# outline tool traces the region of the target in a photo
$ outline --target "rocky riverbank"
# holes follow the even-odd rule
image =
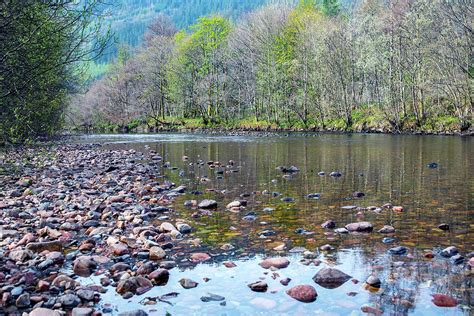
[[[101,296],[108,291],[116,291],[124,300],[147,293],[155,287],[166,287],[175,267],[186,267],[223,258],[235,247],[229,243],[217,249],[207,249],[189,234],[196,230],[188,218],[181,218],[176,214],[174,200],[190,191],[185,185],[171,182],[163,173],[163,168],[170,168],[171,164],[157,152],[149,149],[143,153],[132,150],[109,150],[97,145],[62,145],[42,148],[25,148],[3,154],[0,175],[2,186],[0,190],[0,314],[19,315],[26,312],[33,316],[70,314],[75,315],[101,315],[115,312],[110,306],[101,303]],[[379,207],[368,208],[350,207],[360,221],[352,223],[336,223],[329,219],[320,226],[329,234],[371,234],[375,230],[387,238],[387,245],[395,229],[391,226],[375,227],[372,223],[362,220],[365,212],[404,211],[403,207],[386,204]],[[239,214],[248,203],[242,195],[226,206],[205,198],[186,200],[183,206],[192,209],[192,218],[211,216],[216,208]],[[287,247],[283,244],[272,248],[275,255],[260,262],[260,266],[283,286],[288,286],[291,280],[280,276],[277,270],[287,268],[292,262],[283,256]],[[354,284],[360,282],[342,271],[328,267],[319,270],[312,281],[323,288],[333,289],[352,279]],[[449,258],[449,265],[460,266],[467,272],[474,266],[473,253],[462,256],[455,247],[448,247],[439,253],[429,252],[424,257]],[[285,294],[302,304],[315,301],[318,295],[316,287],[306,284],[292,284]],[[234,162],[194,161],[184,155],[181,160],[190,164],[198,164],[213,169],[218,176],[238,172]],[[322,263],[317,252],[330,252],[335,249],[330,245],[325,245],[313,252],[298,246],[289,252],[301,253],[301,264],[318,266]],[[448,294],[435,294],[433,302],[436,306],[457,306],[459,301]],[[145,297],[141,304],[150,305],[174,299],[179,293],[172,292],[159,296]],[[221,293],[197,293],[203,303],[214,301],[225,304],[225,290]],[[179,282],[183,290],[199,287],[199,283],[208,281],[206,276],[198,280],[182,278]],[[271,290],[264,279],[248,284],[249,291],[266,292]],[[388,250],[394,256],[411,256],[411,249],[395,245]],[[277,168],[286,178],[300,171],[296,166]],[[380,288],[382,281],[376,276],[370,276],[365,283],[370,288]],[[360,309],[365,313],[382,314],[380,308],[364,306]],[[100,281],[93,285],[81,282],[82,278],[93,276]],[[275,235],[274,231],[268,229],[260,232],[261,239]],[[248,212],[242,220],[255,221],[256,215]],[[311,232],[300,228],[295,234],[311,236]],[[237,265],[231,261],[225,261],[225,267],[231,269]],[[143,310],[121,315],[147,315]],[[258,192],[263,195],[273,195],[280,200],[279,194],[272,192]],[[353,192],[354,199],[364,197],[364,192]],[[341,173],[330,173],[330,177],[339,178]],[[439,225],[439,230],[450,230],[446,225]],[[307,199],[318,199],[320,195],[314,194]],[[206,178],[194,179],[200,182],[210,181]]]

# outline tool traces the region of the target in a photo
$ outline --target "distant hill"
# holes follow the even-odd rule
[[[153,20],[156,15],[160,13],[170,16],[178,28],[186,28],[194,23],[197,18],[214,13],[219,13],[227,17],[234,19],[245,13],[253,10],[263,5],[276,2],[275,0],[119,0],[106,7],[105,12],[108,20],[111,24],[111,28],[117,39],[117,45],[112,46],[106,53],[99,62],[107,62],[117,54],[117,46],[121,44],[127,44],[131,46],[135,46],[141,43],[144,34],[148,26]],[[297,0],[290,0],[288,1],[278,1],[292,4]]]

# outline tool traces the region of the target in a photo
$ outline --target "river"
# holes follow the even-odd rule
[[[183,263],[180,269],[172,272],[167,286],[155,288],[143,295],[125,301],[112,290],[103,296],[102,303],[116,311],[131,310],[139,308],[158,315],[168,312],[173,315],[362,315],[364,305],[382,310],[387,315],[468,315],[473,302],[472,275],[463,264],[457,265],[438,254],[444,247],[455,246],[464,255],[473,251],[474,239],[474,138],[432,136],[296,134],[252,136],[214,136],[194,134],[122,135],[92,135],[75,138],[77,143],[100,143],[108,149],[131,149],[144,152],[154,150],[163,157],[162,176],[203,195],[186,194],[174,202],[176,217],[187,219],[193,228],[192,237],[200,240],[200,248],[214,255],[212,260],[196,265]],[[350,275],[353,279],[334,289],[327,289],[315,283],[311,278],[323,267],[334,267]],[[331,229],[323,229],[320,224],[332,219],[338,227],[361,220],[373,223],[374,231],[370,233],[338,234]],[[318,295],[315,302],[307,304],[294,300],[285,293],[288,288],[300,284],[314,285]],[[195,209],[184,206],[186,200],[216,199],[220,207],[210,216],[192,218]],[[277,255],[287,256],[291,263],[276,276],[257,265],[264,257]],[[179,297],[170,300],[173,306],[160,302],[152,307],[138,304],[145,297],[161,295],[179,291]],[[457,298],[460,304],[454,308],[438,307],[432,302],[432,293],[448,294]],[[225,211],[225,205],[238,198],[249,201],[244,211],[237,212]],[[268,285],[268,292],[257,293],[250,290],[247,284],[263,279]],[[208,292],[225,296],[225,305],[218,302],[201,302],[200,297]],[[382,282],[380,289],[366,289],[363,282],[371,275],[377,276]],[[183,290],[178,281],[184,277],[192,279],[200,283],[195,289]],[[200,160],[234,164],[226,168],[209,168],[207,164],[195,164]],[[396,246],[408,247],[407,255],[392,255],[387,250]],[[303,258],[301,246],[316,254],[317,262]],[[301,171],[293,173],[282,173],[277,166],[295,166]],[[385,225],[393,226],[396,232],[387,235],[376,232]],[[387,203],[403,207],[403,211],[376,208]],[[278,281],[285,277],[292,278],[289,287],[284,286]],[[230,243],[236,248],[223,252],[219,247]],[[237,265],[227,269],[222,263],[231,260]],[[320,251],[322,245],[330,245],[334,250]],[[449,230],[438,229],[439,224],[449,224]],[[382,243],[384,237],[394,238],[391,243]],[[273,231],[273,236],[262,236],[263,231]],[[272,250],[284,243],[285,249],[281,251]],[[340,172],[340,177],[329,176],[331,172]],[[365,193],[364,197],[355,197],[354,192]],[[426,253],[434,254],[434,259],[427,258]]]

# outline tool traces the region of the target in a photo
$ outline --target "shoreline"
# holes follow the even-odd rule
[[[132,131],[116,130],[94,129],[96,130],[75,130],[69,133],[58,135],[59,138],[66,136],[75,136],[101,134],[158,134],[162,133],[201,134],[212,134],[226,136],[246,135],[272,133],[276,134],[287,133],[308,133],[334,135],[360,135],[367,134],[390,135],[415,136],[458,136],[465,137],[474,136],[474,129],[463,132],[458,131],[440,132],[412,131],[407,131],[395,132],[376,130],[365,130],[355,131],[333,130],[303,129],[288,129],[282,128],[272,129],[259,129],[231,128],[216,128],[211,127],[207,128],[169,128],[148,130],[146,129],[137,129]]]

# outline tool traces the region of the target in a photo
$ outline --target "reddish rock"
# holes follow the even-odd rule
[[[310,285],[298,285],[286,291],[287,294],[291,297],[299,301],[307,303],[313,302],[316,300],[317,294],[317,293],[314,287]]]
[[[268,286],[266,282],[260,281],[255,282],[250,284],[248,284],[248,286],[252,291],[259,292],[266,292],[268,288]]]
[[[111,250],[115,256],[121,256],[129,253],[129,250],[127,245],[123,243],[117,243],[111,246]]]
[[[267,269],[272,268],[270,267],[280,268],[278,269],[289,267],[287,266],[291,263],[290,262],[287,258],[281,257],[276,257],[272,258],[268,258],[264,260],[259,264],[262,268]]]
[[[193,253],[191,256],[191,258],[192,262],[197,263],[207,261],[211,259],[211,257],[206,253]]]
[[[442,294],[433,294],[432,297],[433,297],[432,301],[436,306],[441,307],[454,307],[458,305],[458,301],[454,298],[448,295]]]
[[[169,271],[165,269],[157,269],[148,275],[148,278],[153,281],[156,285],[166,285],[169,279]]]
[[[398,212],[403,212],[404,210],[403,206],[394,206],[392,207],[393,211]]]
[[[365,305],[361,307],[361,311],[365,313],[377,316],[379,316],[383,314],[383,311],[381,309]]]
[[[371,232],[373,229],[373,225],[369,222],[357,222],[355,223],[351,223],[346,225],[345,228],[350,232]]]
[[[235,263],[231,261],[226,261],[228,262],[224,262],[223,265],[227,268],[231,268],[236,267],[236,264]]]

